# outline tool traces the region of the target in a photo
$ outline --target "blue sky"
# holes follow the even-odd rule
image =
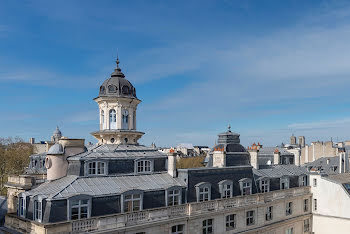
[[[182,142],[212,146],[218,133],[226,130],[228,124],[232,125],[232,130],[241,134],[241,141],[245,146],[258,141],[265,145],[273,146],[288,141],[291,134],[306,136],[306,141],[337,139],[342,140],[350,139],[350,95],[349,91],[350,67],[350,5],[345,1],[176,1],[9,1],[0,0],[0,137],[19,136],[26,140],[33,136],[38,140],[48,140],[57,124],[65,136],[85,138],[89,141],[95,141],[89,133],[98,129],[98,106],[92,99],[97,96],[100,85],[114,69],[117,50],[119,55],[123,72],[136,88],[138,96],[142,101],[138,109],[138,130],[146,132],[140,143],[148,145],[154,142],[159,146],[175,145]]]

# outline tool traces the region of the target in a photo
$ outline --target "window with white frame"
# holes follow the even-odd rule
[[[90,217],[89,211],[89,207],[90,199],[76,199],[70,201],[70,219],[73,220],[88,218]]]
[[[310,228],[310,220],[309,219],[305,219],[304,222],[304,232],[309,232]]]
[[[137,172],[140,173],[144,173],[151,172],[152,170],[152,162],[149,160],[140,160],[138,161],[137,162]]]
[[[236,214],[229,214],[231,215],[227,215],[226,218],[226,231],[228,231],[234,229],[236,226]]]
[[[24,217],[26,216],[26,197],[24,196],[20,196],[19,199],[19,216]]]
[[[213,233],[213,219],[206,219],[208,220],[203,220],[202,225],[203,234],[209,234]]]
[[[219,189],[221,196],[221,198],[231,198],[233,193],[233,182],[229,180],[225,180],[220,182],[219,183]]]
[[[139,192],[133,192],[131,193],[127,193],[123,195],[123,211],[125,212],[129,212],[138,211],[142,210],[142,204],[143,194]]]
[[[175,188],[171,189],[168,189],[166,193],[167,195],[167,205],[169,206],[173,206],[181,204],[181,189],[179,188]]]
[[[285,189],[289,189],[289,178],[287,177],[281,177],[280,180],[280,188],[281,190]]]
[[[116,123],[116,111],[113,109],[112,108],[109,112],[109,128],[111,129],[115,129],[117,128]]]
[[[305,175],[303,175],[299,177],[299,186],[307,186],[307,176]]]
[[[243,178],[245,179],[242,179],[238,182],[240,183],[241,195],[248,195],[252,194],[252,180],[248,178]]]
[[[255,221],[255,216],[254,218],[255,214],[255,211],[247,211],[246,214],[246,224],[247,226],[252,225],[254,225]]]
[[[43,221],[42,220],[42,200],[37,199],[39,200],[34,200],[34,220],[38,221],[39,222]]]
[[[171,234],[184,234],[184,225],[182,224],[178,225],[175,225],[171,227]]]
[[[293,203],[291,202],[287,202],[286,205],[286,215],[291,215],[292,213],[292,209]]]
[[[273,206],[268,206],[270,207],[266,207],[266,216],[265,217],[266,221],[268,221],[272,220],[273,216]]]
[[[105,175],[106,173],[106,163],[104,162],[95,161],[93,162],[89,162],[88,165],[88,175]]]
[[[197,202],[207,201],[211,200],[211,186],[210,184],[205,182],[201,182],[195,186],[196,188]]]
[[[309,208],[309,200],[308,199],[304,199],[304,204],[303,208],[304,212],[308,212]]]
[[[260,181],[260,188],[262,193],[270,192],[269,191],[269,186],[270,188],[269,184],[269,180],[267,179],[263,179],[261,180]]]
[[[292,227],[288,228],[287,228],[285,233],[288,234],[294,234],[294,228]]]

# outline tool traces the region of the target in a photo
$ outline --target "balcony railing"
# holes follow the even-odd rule
[[[299,187],[290,189],[274,191],[270,192],[243,196],[238,196],[231,198],[219,199],[210,201],[202,202],[189,203],[176,206],[159,208],[129,213],[123,213],[103,216],[80,220],[70,221],[61,223],[62,226],[66,225],[66,232],[78,233],[79,232],[86,232],[94,230],[111,230],[149,222],[167,220],[176,217],[181,217],[216,211],[222,211],[226,209],[254,206],[268,202],[274,201],[287,198],[310,194],[310,187]],[[45,228],[46,229],[54,228],[57,223],[53,224],[45,224]],[[17,221],[13,219],[12,223],[13,227],[19,225]],[[44,225],[44,224],[37,224],[40,225]]]

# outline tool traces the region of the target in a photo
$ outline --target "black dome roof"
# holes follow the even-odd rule
[[[117,57],[117,66],[113,73],[112,72],[111,77],[104,81],[102,85],[100,86],[99,97],[104,96],[126,97],[131,98],[137,98],[136,95],[136,90],[132,84],[127,80],[119,67],[119,60]]]

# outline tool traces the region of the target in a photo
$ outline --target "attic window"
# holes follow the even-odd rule
[[[108,87],[108,91],[111,92],[116,92],[117,90],[116,86],[112,85],[109,85]]]
[[[125,94],[129,94],[129,87],[127,86],[123,86],[122,89],[122,93]]]
[[[100,87],[100,92],[101,94],[105,94],[105,87],[103,86]]]

